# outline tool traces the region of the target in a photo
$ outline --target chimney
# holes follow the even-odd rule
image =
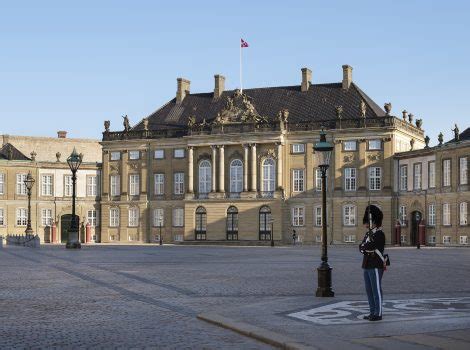
[[[176,101],[177,103],[181,103],[189,92],[190,92],[190,81],[186,79],[182,78],[177,78],[177,86]]]
[[[342,67],[343,69],[343,73],[342,88],[348,90],[352,82],[352,72],[353,68],[351,66],[347,65],[343,65]]]
[[[301,70],[302,72],[302,76],[301,91],[304,92],[308,91],[311,83],[312,76],[312,72],[310,69],[306,68],[302,68]]]
[[[218,98],[221,96],[225,89],[225,77],[219,74],[215,74],[217,75],[214,75],[215,80],[214,93],[214,99],[217,98]]]
[[[63,139],[65,139],[67,136],[67,131],[57,131],[57,137]]]

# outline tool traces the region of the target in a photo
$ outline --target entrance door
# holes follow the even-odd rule
[[[62,243],[66,243],[68,238],[68,234],[70,230],[71,226],[72,216],[71,214],[66,214],[61,216],[61,241]],[[76,215],[76,219],[79,224],[79,216]]]
[[[259,214],[259,240],[271,240],[271,221],[272,219],[270,207],[264,206],[260,209]]]
[[[421,220],[422,216],[421,212],[417,211],[413,211],[411,217],[411,227],[410,240],[410,244],[413,246],[417,245],[419,238],[419,224]]]

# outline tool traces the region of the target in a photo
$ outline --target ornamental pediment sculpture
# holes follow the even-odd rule
[[[260,160],[264,159],[269,158],[277,159],[277,155],[275,151],[272,149],[270,149],[266,151],[261,153],[258,155],[258,159]]]
[[[230,124],[252,123],[255,124],[265,123],[268,121],[266,117],[261,116],[253,105],[250,97],[242,93],[237,89],[233,95],[226,97],[225,106],[217,115],[212,124],[216,126]]]

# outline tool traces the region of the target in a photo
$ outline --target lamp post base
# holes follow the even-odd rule
[[[77,239],[78,235],[78,232],[69,232],[69,236],[73,235],[73,238],[69,238],[66,243],[66,248],[69,249],[81,249],[81,244],[79,240]]]
[[[318,276],[318,286],[316,292],[316,297],[334,297],[334,292],[332,289],[332,280],[331,273],[332,269],[327,262],[322,262],[320,266],[317,268]]]

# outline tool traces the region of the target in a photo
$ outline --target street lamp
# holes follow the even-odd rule
[[[332,286],[331,268],[328,263],[327,246],[327,231],[326,183],[326,175],[330,160],[333,147],[333,145],[326,140],[326,134],[322,128],[320,135],[320,141],[313,146],[313,147],[316,160],[321,172],[322,184],[322,254],[321,259],[322,261],[320,265],[317,269],[318,275],[318,286],[316,292],[316,297],[334,297],[334,292]]]
[[[160,217],[159,222],[159,245],[161,246],[163,245],[162,230],[162,220]]]
[[[32,189],[34,185],[35,181],[33,177],[32,176],[31,172],[28,172],[26,179],[24,181],[25,186],[27,190],[28,202],[28,210],[27,227],[25,231],[25,234],[29,235],[33,233],[33,231],[31,225],[31,199]]]
[[[271,221],[270,219],[271,223],[270,221],[271,225],[271,235],[270,233],[271,239],[271,247],[274,247],[274,239],[273,224],[274,220],[271,215]]]
[[[67,158],[67,162],[72,172],[72,215],[71,226],[68,235],[66,246],[67,249],[80,249],[81,245],[78,238],[79,228],[79,223],[75,214],[76,210],[75,206],[76,198],[76,174],[82,162],[82,155],[77,153],[76,149],[74,148],[72,154]]]

